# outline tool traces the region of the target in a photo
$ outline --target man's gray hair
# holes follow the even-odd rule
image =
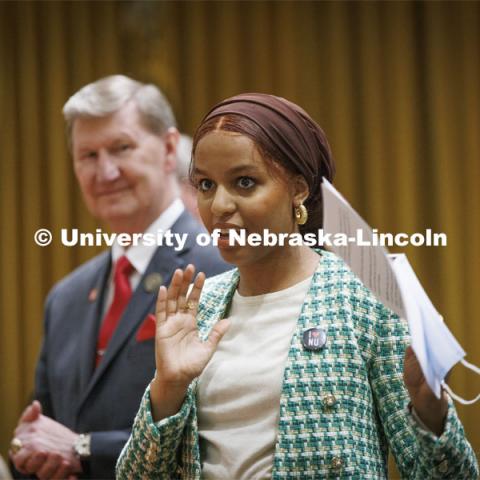
[[[63,110],[63,114],[66,122],[68,141],[71,146],[72,127],[75,119],[81,117],[102,117],[110,115],[117,111],[130,101],[134,101],[137,106],[145,127],[154,133],[160,135],[167,131],[171,127],[176,127],[176,121],[171,106],[160,90],[152,84],[144,84],[123,75],[112,75],[98,80],[83,87],[66,101]]]

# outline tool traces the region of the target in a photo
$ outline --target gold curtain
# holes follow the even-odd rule
[[[119,72],[159,84],[173,102],[181,129],[190,134],[213,102],[242,91],[263,91],[283,96],[303,105],[326,130],[338,164],[337,186],[371,225],[384,232],[423,232],[427,228],[448,234],[447,247],[409,247],[404,249],[426,290],[473,363],[480,363],[476,292],[480,284],[480,255],[478,245],[480,233],[480,195],[477,183],[480,178],[480,4],[471,2],[133,2],[4,2],[0,4],[0,130],[2,150],[0,161],[0,452],[5,456],[14,426],[32,390],[34,367],[42,333],[42,303],[52,284],[95,253],[95,249],[62,247],[58,239],[43,249],[33,243],[33,233],[42,226],[58,233],[62,227],[91,231],[98,225],[84,209],[73,174],[64,138],[61,108],[66,98],[84,84],[106,75]],[[480,451],[480,411],[478,406],[457,407],[475,451]],[[470,398],[480,391],[480,380],[457,366],[450,383],[457,392]]]

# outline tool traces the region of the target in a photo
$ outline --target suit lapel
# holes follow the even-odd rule
[[[84,392],[91,378],[94,367],[95,351],[96,344],[91,340],[96,338],[100,319],[107,280],[110,269],[111,259],[110,255],[107,251],[99,260],[99,265],[97,275],[89,282],[85,291],[81,293],[81,302],[79,308],[75,311],[75,316],[82,319],[81,327],[79,332],[78,349],[79,354],[78,358],[79,380],[80,387],[79,392]]]

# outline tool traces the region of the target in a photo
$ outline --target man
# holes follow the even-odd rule
[[[196,237],[203,230],[184,208],[180,198],[175,172],[176,152],[179,136],[172,111],[167,101],[156,87],[140,83],[121,75],[114,75],[85,86],[68,100],[63,109],[75,172],[87,207],[92,214],[106,223],[113,232],[132,234],[166,232],[188,234],[183,250],[176,251],[174,246],[133,244],[126,250],[118,244],[80,267],[53,288],[46,302],[44,340],[36,371],[35,400],[23,413],[11,444],[11,459],[21,474],[33,474],[41,479],[75,477],[101,479],[114,477],[115,462],[128,436],[144,390],[154,374],[155,299],[160,285],[169,283],[174,270],[192,263],[209,276],[229,268],[220,258],[216,249],[197,246]]]

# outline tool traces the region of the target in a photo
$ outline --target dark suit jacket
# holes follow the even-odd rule
[[[94,369],[95,349],[101,318],[106,282],[109,275],[111,259],[108,251],[81,266],[56,285],[49,294],[46,304],[43,344],[36,372],[35,396],[41,402],[44,413],[76,432],[92,434],[91,458],[85,466],[86,471],[84,477],[97,479],[114,478],[114,468],[116,460],[127,439],[144,390],[153,377],[155,368],[154,351],[154,339],[137,342],[136,333],[144,320],[154,309],[157,291],[147,292],[141,281],[123,315],[98,368]],[[202,231],[199,224],[185,211],[172,228],[172,232],[189,233],[185,250],[177,252],[171,247],[159,247],[153,257],[144,276],[156,271],[162,275],[164,284],[168,285],[175,268],[185,268],[188,263],[193,263],[198,271],[204,271],[208,277],[231,268],[224,263],[215,247],[199,247],[196,242],[196,234]],[[94,301],[89,295],[93,288],[99,293]]]

